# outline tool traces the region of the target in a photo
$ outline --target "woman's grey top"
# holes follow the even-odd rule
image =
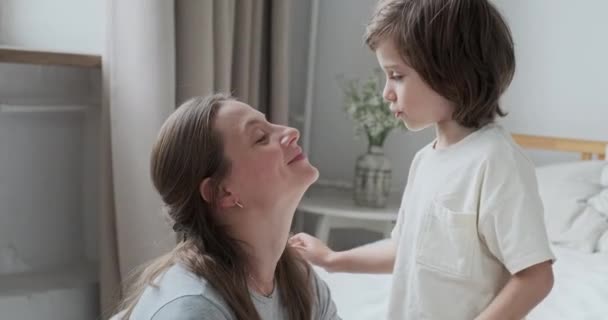
[[[148,286],[136,305],[130,318],[132,320],[231,320],[235,319],[229,307],[224,301],[216,290],[204,279],[197,276],[179,263],[170,268],[155,281],[156,287]],[[319,278],[317,274],[312,271],[313,276],[312,285],[314,290],[313,311],[313,320],[333,320],[340,319],[326,283]],[[253,302],[262,320],[280,320],[287,319],[286,309],[281,300],[279,292],[276,288],[271,296],[267,297],[251,291],[250,294]]]

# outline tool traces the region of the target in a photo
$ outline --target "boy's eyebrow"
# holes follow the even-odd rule
[[[384,65],[384,69],[396,69],[400,68],[400,66],[396,64],[390,64],[388,65]]]

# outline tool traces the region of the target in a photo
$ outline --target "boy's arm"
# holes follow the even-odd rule
[[[475,320],[518,320],[522,319],[539,303],[548,295],[552,288],[554,282],[552,267],[552,261],[546,261],[527,268],[513,275],[501,291],[490,304]]]
[[[531,162],[521,156],[522,152],[514,152],[514,158],[489,159],[483,182],[486,186],[479,205],[478,235],[487,249],[511,274],[510,278],[495,298],[479,316],[476,320],[497,319],[513,319],[520,320],[548,295],[553,285],[553,275],[552,264],[555,259],[551,249],[544,220],[544,208],[539,194],[535,168]]]
[[[289,239],[289,245],[293,247],[307,260],[313,264],[324,268],[329,272],[371,273],[392,273],[395,261],[396,247],[393,240],[389,239],[380,241],[345,251],[339,252],[332,251],[322,242],[318,239],[305,233],[299,233]]]

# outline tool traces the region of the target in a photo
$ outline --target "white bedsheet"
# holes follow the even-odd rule
[[[554,251],[558,259],[554,266],[555,284],[551,294],[526,318],[530,320],[608,320],[608,254],[586,254],[571,250],[555,247]],[[390,290],[390,275],[375,275],[338,273],[330,274],[318,268],[316,270],[329,286],[340,315],[344,320],[377,320],[386,318],[387,307]]]
[[[555,284],[551,293],[538,307],[531,312],[528,320],[608,320],[608,254],[588,254],[556,247],[554,250],[558,260],[554,264]]]

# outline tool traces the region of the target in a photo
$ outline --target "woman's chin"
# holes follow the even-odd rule
[[[317,181],[319,177],[319,171],[315,166],[311,165],[310,166],[310,172],[308,178],[309,184],[308,182],[307,188],[309,187]]]
[[[296,189],[303,194],[313,184],[318,180],[319,176],[319,172],[317,168],[309,164],[309,167],[304,170],[300,171],[298,175],[293,177],[292,186],[294,190]]]

